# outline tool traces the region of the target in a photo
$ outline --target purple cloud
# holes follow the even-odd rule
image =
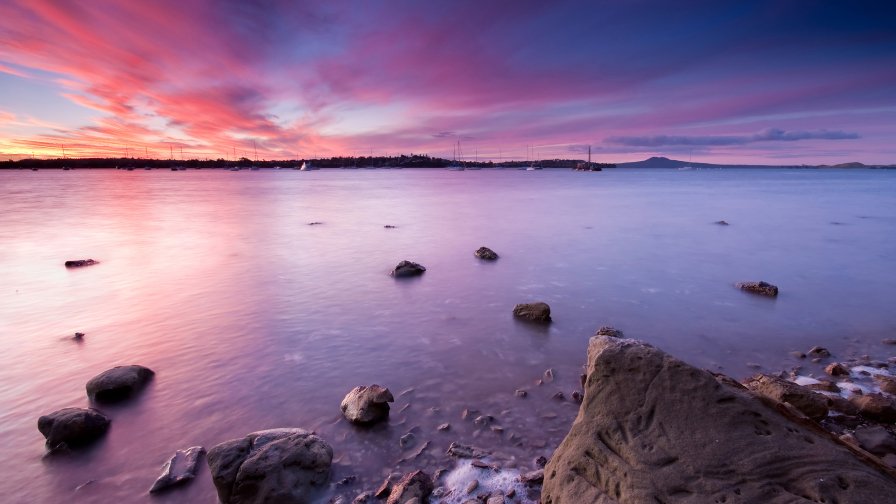
[[[677,136],[667,135],[645,136],[617,136],[605,138],[605,143],[634,147],[692,146],[721,146],[742,145],[759,142],[781,141],[816,140],[844,140],[861,138],[857,133],[847,132],[836,130],[791,131],[775,128],[770,128],[754,134],[744,136],[732,135],[710,136]]]

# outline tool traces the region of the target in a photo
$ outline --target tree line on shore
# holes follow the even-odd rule
[[[191,159],[187,160],[140,158],[62,158],[46,159],[30,158],[15,160],[0,161],[0,169],[101,168],[134,169],[147,168],[229,168],[238,167],[279,168],[298,168],[306,161],[318,168],[381,168],[386,167],[409,168],[446,168],[453,165],[456,161],[424,155],[411,154],[395,156],[363,156],[355,157],[341,156],[326,158],[290,160],[251,160],[244,157],[237,160],[217,159]],[[533,164],[545,168],[574,168],[585,161],[574,159],[547,159],[532,162],[524,161],[464,161],[462,165],[469,168],[516,168]],[[616,167],[609,163],[591,163],[597,167],[603,168]]]

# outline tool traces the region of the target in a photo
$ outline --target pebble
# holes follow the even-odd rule
[[[543,377],[543,382],[546,383],[551,383],[554,379],[554,371],[551,367],[544,372]]]
[[[446,431],[450,430],[450,424],[448,423],[442,423],[444,424],[440,424],[437,428],[438,431]]]
[[[472,494],[477,489],[479,485],[479,481],[477,480],[472,480],[467,486],[465,490],[466,495],[467,494]]]
[[[516,391],[515,389],[515,396],[519,398],[526,398],[528,394],[529,393],[525,390],[521,389],[517,389]]]

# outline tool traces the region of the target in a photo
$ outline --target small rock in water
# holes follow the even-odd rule
[[[367,491],[362,493],[355,497],[351,504],[372,504],[375,502],[376,498],[373,492]]]
[[[875,375],[874,378],[878,383],[881,391],[894,395],[896,395],[896,378],[891,376],[883,375]]]
[[[84,338],[85,334],[80,332],[76,332],[73,337],[73,339],[77,340],[81,340]]]
[[[539,469],[520,475],[520,482],[528,484],[539,484],[543,482],[544,478],[544,469]]]
[[[407,474],[393,487],[390,493],[386,504],[405,504],[414,499],[425,502],[428,496],[432,493],[433,487],[432,481],[429,475],[422,471],[418,470]]]
[[[462,412],[461,417],[464,421],[465,420],[474,415],[480,412],[477,411],[479,410],[465,408]]]
[[[390,491],[391,493],[392,483],[391,478],[387,477],[376,491],[374,495],[377,498],[383,498],[389,495]]]
[[[426,271],[425,267],[417,263],[405,260],[403,260],[392,270],[391,275],[396,278],[403,278],[421,275]]]
[[[321,225],[324,223],[319,221],[316,221],[308,223],[309,226]]]
[[[461,444],[453,441],[446,452],[450,456],[457,458],[480,458],[490,454],[487,451],[474,447]]]
[[[896,345],[896,338],[886,338],[888,339],[883,339],[882,342],[884,344],[892,345]]]
[[[515,396],[520,398],[524,398],[527,397],[528,393],[526,390],[521,389],[517,389],[515,392]]]
[[[177,450],[173,456],[163,466],[162,473],[154,483],[148,492],[152,493],[156,493],[177,485],[180,485],[193,479],[196,475],[200,457],[205,453],[205,449],[200,446],[194,446],[184,450]]]
[[[505,504],[504,494],[499,491],[497,491],[489,495],[488,499],[486,500],[486,504]]]
[[[80,260],[69,260],[64,262],[65,268],[83,267],[98,264],[98,261],[91,259],[84,259]]]
[[[353,484],[356,480],[357,482],[357,476],[355,475],[350,475],[341,479],[340,481],[336,482],[337,487],[338,486],[347,486]]]
[[[388,388],[375,384],[368,386],[358,386],[351,390],[345,397],[340,406],[344,416],[348,421],[358,424],[372,424],[383,420],[388,417],[390,407],[388,402],[394,402],[394,398]]]
[[[529,321],[546,323],[551,321],[551,311],[549,305],[543,302],[536,302],[530,303],[517,304],[513,309],[513,315],[517,318]]]
[[[736,287],[747,292],[769,297],[776,297],[779,291],[778,287],[772,284],[762,281],[757,282],[741,282],[736,284]]]
[[[603,326],[597,330],[595,334],[597,336],[606,336],[620,338],[624,337],[623,331],[622,331],[611,326]]]
[[[832,376],[849,376],[849,369],[840,363],[830,363],[825,369],[826,373]]]
[[[86,385],[87,396],[93,401],[111,403],[127,399],[143,389],[146,384],[151,380],[155,373],[149,368],[138,365],[129,365],[127,366],[118,366],[108,370],[92,378]]]
[[[829,350],[823,347],[815,346],[808,351],[808,355],[813,357],[820,358],[824,358],[831,357],[831,354]]]
[[[806,358],[806,354],[802,352],[798,351],[793,351],[788,354],[798,359],[804,359]]]
[[[565,400],[565,396],[563,392],[562,391],[558,391],[551,397],[554,399],[562,401]]]
[[[548,368],[543,374],[543,382],[545,383],[549,383],[553,382],[554,378],[554,372],[552,368]]]
[[[491,261],[498,259],[499,256],[492,250],[487,247],[482,246],[473,253],[478,258]]]
[[[394,225],[384,225],[384,228],[387,229],[395,229],[398,227]]]
[[[450,424],[448,423],[445,423],[438,425],[437,430],[440,431],[448,431],[450,428]]]
[[[544,468],[548,462],[546,457],[542,456],[538,456],[534,461],[536,466],[540,468]]]
[[[571,395],[572,398],[574,402],[578,403],[582,403],[583,399],[583,395],[581,392],[577,391],[573,391]]]
[[[881,394],[876,394],[855,395],[849,399],[859,410],[860,414],[864,417],[874,421],[889,423],[896,422],[896,403],[888,397]]]
[[[476,491],[479,485],[479,481],[474,479],[469,483],[465,489],[465,493],[467,494],[471,494]]]
[[[728,226],[730,224],[724,220],[720,220],[713,223],[715,224],[724,226]]]
[[[406,448],[412,446],[415,442],[415,438],[414,434],[409,432],[400,438],[399,443],[402,448]]]
[[[493,416],[489,415],[479,415],[474,421],[475,424],[480,425],[490,425],[495,419]]]
[[[38,420],[38,430],[46,439],[46,446],[54,450],[61,444],[71,447],[86,445],[104,435],[108,429],[111,420],[98,410],[78,408],[63,408],[47,415],[41,416]]]

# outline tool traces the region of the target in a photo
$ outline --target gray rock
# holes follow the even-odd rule
[[[480,458],[488,455],[489,452],[478,448],[455,442],[453,441],[446,452],[449,456],[457,458]]]
[[[827,417],[829,401],[827,397],[797,384],[774,376],[761,374],[753,377],[743,384],[750,390],[781,403],[788,403],[811,419],[820,420]]]
[[[513,310],[513,315],[518,318],[529,321],[546,323],[551,321],[551,311],[549,305],[543,302],[535,302],[531,303],[517,304]]]
[[[69,260],[64,263],[65,267],[68,268],[83,267],[98,264],[99,262],[92,259],[83,259],[81,260]]]
[[[110,403],[119,401],[129,398],[141,390],[151,380],[155,373],[151,369],[137,365],[129,365],[127,366],[118,366],[108,370],[92,378],[86,385],[87,395],[92,401]]]
[[[757,282],[741,282],[736,284],[736,287],[747,292],[769,297],[776,297],[779,291],[778,287],[772,284],[762,281]]]
[[[266,503],[305,504],[311,501],[312,494],[326,483],[329,477],[333,454],[331,446],[316,435],[302,429],[286,428],[254,432],[243,438],[227,441],[209,449],[207,460],[220,501],[224,504],[259,504]]]
[[[351,390],[345,397],[340,406],[345,418],[351,422],[359,424],[371,424],[387,419],[390,409],[389,402],[394,402],[394,398],[389,389],[376,384],[368,386],[358,386]]]
[[[499,255],[487,247],[482,246],[473,253],[478,258],[491,261],[498,259]]]
[[[586,398],[567,436],[553,454],[546,467],[541,499],[544,504],[680,502],[778,503],[793,502],[890,502],[896,493],[896,480],[886,469],[867,458],[859,458],[852,450],[801,417],[745,390],[731,378],[697,369],[642,342],[606,337],[592,337],[589,346]]]
[[[64,408],[38,418],[38,430],[46,439],[46,445],[51,448],[56,448],[63,443],[67,446],[74,447],[86,445],[104,435],[109,428],[110,420],[101,412],[91,408],[87,409],[79,408]]]
[[[829,350],[823,347],[815,346],[810,349],[808,353],[809,356],[819,358],[826,358],[832,356]]]
[[[825,369],[826,373],[832,376],[849,376],[849,369],[841,363],[830,363]]]
[[[177,450],[173,456],[163,466],[162,473],[149,490],[150,493],[156,493],[174,486],[180,485],[193,479],[196,475],[201,456],[205,453],[205,449],[200,446],[194,446],[184,450]]]
[[[426,268],[420,264],[405,260],[403,260],[392,270],[391,275],[396,278],[402,278],[422,275],[426,270]]]
[[[539,484],[543,482],[544,478],[544,469],[537,469],[520,475],[520,482],[527,484]]]
[[[416,499],[420,502],[426,502],[427,497],[433,492],[433,485],[431,477],[427,473],[418,470],[407,474],[393,487],[385,504],[406,504]]]

